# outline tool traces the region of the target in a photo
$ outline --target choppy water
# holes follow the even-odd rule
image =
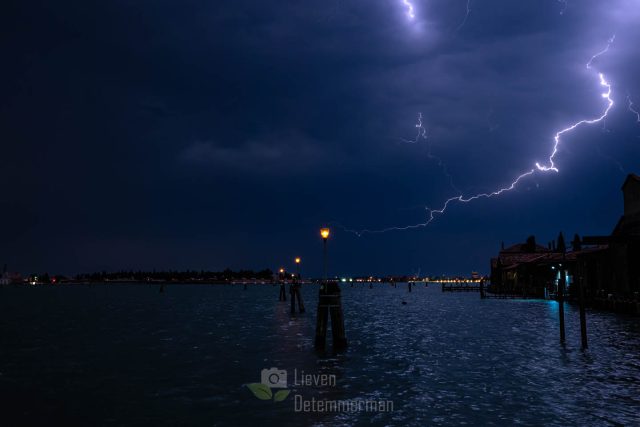
[[[278,426],[323,425],[640,425],[640,320],[601,312],[588,312],[590,350],[581,352],[577,309],[566,307],[567,341],[565,348],[558,344],[557,304],[548,301],[480,300],[476,293],[442,294],[439,288],[416,288],[409,294],[405,286],[343,287],[343,301],[349,350],[341,355],[318,355],[313,350],[317,289],[314,285],[302,288],[308,313],[291,318],[288,303],[277,302],[278,287],[252,285],[245,292],[241,286],[170,286],[160,295],[156,286],[110,286],[45,288],[0,287],[0,425],[232,425]],[[260,382],[260,369],[274,367],[288,370],[290,384],[294,369],[307,373],[336,375],[336,387],[289,387],[293,392],[284,402],[260,401],[242,384]],[[295,413],[293,394],[309,399],[382,399],[394,401],[394,412]]]

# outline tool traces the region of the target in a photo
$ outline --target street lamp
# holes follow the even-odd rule
[[[327,281],[327,240],[329,236],[330,232],[329,228],[321,228],[320,230],[320,234],[323,240],[323,248],[324,270],[324,278],[325,284]]]

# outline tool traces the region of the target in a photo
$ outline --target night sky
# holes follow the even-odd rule
[[[119,0],[58,2],[24,0],[3,2],[0,75],[1,225],[0,263],[8,263],[10,271],[64,273],[127,269],[223,269],[288,267],[297,254],[303,258],[303,274],[320,275],[322,248],[318,230],[322,224],[333,224],[329,245],[331,274],[464,274],[489,271],[489,258],[505,244],[521,242],[532,233],[545,245],[562,230],[567,236],[610,233],[623,210],[620,187],[627,173],[640,171],[640,124],[628,109],[627,94],[640,106],[640,1],[471,0],[471,12],[463,26],[467,0],[414,0],[415,18],[411,19],[402,0],[196,1]],[[454,184],[467,196],[508,186],[517,175],[548,159],[555,132],[576,121],[598,117],[606,107],[597,73],[607,76],[616,103],[605,122],[582,127],[564,136],[555,161],[560,173],[536,173],[502,196],[452,206],[427,227],[359,237],[340,228],[377,230],[426,222],[425,206],[436,208],[456,193],[435,156],[441,159]],[[429,139],[410,144],[402,141],[415,138],[417,114],[422,113]],[[609,51],[585,68],[590,57],[605,48],[613,33],[617,36]]]

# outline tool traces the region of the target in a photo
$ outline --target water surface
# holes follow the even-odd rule
[[[480,300],[477,293],[441,293],[438,287],[416,287],[411,294],[403,283],[395,289],[387,285],[343,287],[343,302],[349,349],[343,354],[317,354],[313,348],[317,287],[312,285],[302,288],[308,313],[291,317],[288,303],[279,303],[277,286],[221,286],[171,285],[161,295],[155,285],[121,285],[0,288],[0,393],[3,397],[0,424],[169,426],[178,425],[212,426],[387,425],[639,425],[640,417],[640,320],[602,312],[588,311],[589,351],[581,351],[577,310],[569,305],[566,310],[567,345],[558,344],[558,314],[555,302],[523,300]],[[387,413],[295,413],[293,394],[322,400],[381,399],[394,401],[394,411]],[[288,370],[292,393],[284,402],[259,401],[243,384],[260,382],[260,370],[273,367]],[[336,387],[292,387],[293,369],[307,373],[335,375]]]

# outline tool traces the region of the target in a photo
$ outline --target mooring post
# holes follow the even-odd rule
[[[328,318],[328,307],[326,306],[327,284],[325,283],[321,283],[319,291],[319,297],[317,313],[317,319],[315,341],[315,348],[322,351],[325,347],[326,341],[326,337]]]
[[[296,284],[295,287],[295,291],[298,303],[298,308],[300,313],[304,313],[305,309],[301,294],[301,284]]]
[[[279,297],[279,301],[286,301],[286,297],[285,286],[284,282],[281,282],[280,285]]]
[[[559,315],[560,339],[561,343],[565,343],[565,333],[564,310],[564,298],[565,276],[564,271],[561,271],[561,275],[560,282],[558,285],[558,293]]]
[[[564,344],[565,340],[565,333],[564,310],[564,295],[566,280],[566,247],[564,239],[562,232],[560,232],[557,241],[557,251],[562,253],[562,264],[559,265],[560,279],[558,286],[558,290],[557,294],[559,307],[559,315],[560,337],[560,342]]]
[[[484,283],[484,279],[481,279],[480,284],[480,295],[481,299],[484,299],[485,297]]]
[[[299,312],[304,314],[305,310],[304,305],[302,299],[300,289],[300,284],[296,283],[291,284],[289,289],[291,301],[291,314],[295,314],[295,310],[296,300],[297,300]]]
[[[580,280],[579,287],[579,299],[580,321],[581,337],[582,349],[587,349],[588,347],[587,337],[586,320],[584,287],[584,284],[582,280]]]
[[[328,286],[328,290],[330,298],[330,305],[329,309],[331,318],[333,341],[333,347],[336,351],[345,349],[347,347],[347,343],[344,324],[344,319],[341,302],[341,291],[338,283],[330,283]]]
[[[408,292],[412,292],[412,282],[409,282],[408,285]]]
[[[304,314],[305,310],[301,295],[301,279],[300,268],[301,258],[296,256],[295,260],[296,267],[296,274],[293,282],[290,287],[291,307],[291,314],[295,314],[295,302],[297,298],[299,312]]]

